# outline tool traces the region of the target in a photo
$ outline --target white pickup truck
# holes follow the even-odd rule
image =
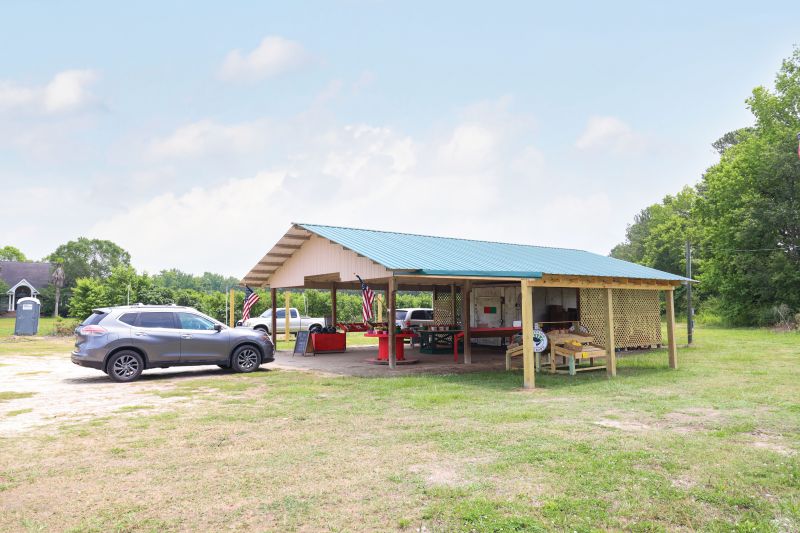
[[[313,318],[305,316],[301,316],[296,308],[290,308],[290,333],[296,333],[299,331],[319,331],[326,326],[326,322],[324,318]],[[248,319],[242,325],[248,327],[264,331],[270,333],[272,317],[272,309],[267,309],[262,315]],[[284,333],[285,329],[285,308],[278,308],[276,314],[276,333]]]

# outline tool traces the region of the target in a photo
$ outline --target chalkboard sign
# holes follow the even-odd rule
[[[298,331],[294,348],[293,355],[299,354],[304,356],[308,349],[308,345],[310,338],[309,331]]]

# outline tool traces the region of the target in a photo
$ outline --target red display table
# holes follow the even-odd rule
[[[346,351],[346,333],[314,333],[310,335],[314,353],[340,353]]]
[[[375,364],[389,364],[389,334],[386,332],[367,332],[364,337],[378,338],[379,342],[379,347],[378,358],[366,360]],[[404,339],[414,337],[415,333],[395,333],[396,361],[397,364],[413,364],[418,362],[418,359],[406,359],[404,355]]]

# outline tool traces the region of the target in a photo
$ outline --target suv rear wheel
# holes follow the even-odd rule
[[[248,373],[257,370],[260,365],[260,353],[255,347],[248,345],[238,347],[233,353],[231,360],[231,367],[234,371],[242,373]]]
[[[144,362],[142,358],[138,353],[128,350],[123,350],[111,356],[107,364],[107,374],[114,382],[132,382],[139,378],[144,367]]]

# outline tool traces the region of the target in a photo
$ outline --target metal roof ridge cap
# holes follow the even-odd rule
[[[495,244],[528,248],[536,248],[573,251],[593,254],[603,257],[609,257],[582,249],[574,248],[529,244],[495,241],[476,239],[471,239],[460,237],[452,237],[403,232],[350,227],[319,224],[297,223],[295,224],[313,233],[307,226],[313,226],[325,228],[339,229],[377,233],[439,239],[460,241],[478,243]]]

